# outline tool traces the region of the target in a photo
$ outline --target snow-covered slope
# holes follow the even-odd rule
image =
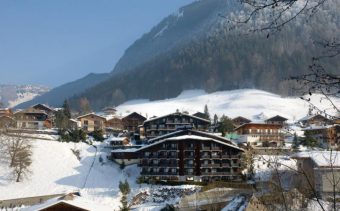
[[[49,91],[49,88],[44,86],[32,85],[0,85],[0,102],[4,104],[3,106],[14,107],[19,104],[34,99],[34,98],[43,94]]]
[[[232,117],[243,116],[254,121],[260,121],[275,115],[280,115],[285,117],[292,121],[298,120],[306,115],[309,107],[309,104],[297,97],[284,97],[264,91],[252,89],[242,89],[240,90],[226,91],[216,92],[208,94],[201,90],[190,90],[182,92],[178,97],[170,99],[157,101],[139,100],[130,101],[123,104],[118,107],[118,113],[123,115],[134,111],[142,114],[148,117],[166,115],[164,114],[172,113],[179,109],[179,111],[187,111],[192,114],[198,111],[203,112],[205,104],[207,105],[211,116],[212,115],[217,114],[220,118],[223,114]],[[312,95],[312,102],[322,109],[326,109],[330,108],[330,104],[325,100],[320,101],[321,96],[317,95]],[[335,103],[340,105],[340,99],[336,99]]]
[[[118,208],[120,204],[120,195],[118,186],[119,181],[127,179],[130,184],[132,190],[138,187],[135,181],[137,176],[139,176],[139,171],[136,165],[126,167],[123,171],[119,169],[119,166],[110,162],[103,165],[99,162],[99,156],[102,156],[105,162],[106,154],[100,151],[100,146],[98,146],[99,150],[97,154],[95,148],[83,143],[79,144],[71,143],[62,143],[55,141],[32,140],[33,148],[33,162],[31,168],[31,174],[21,182],[17,183],[11,179],[11,172],[6,162],[0,162],[0,200],[46,195],[51,194],[68,193],[74,191],[80,191],[83,198],[105,205],[110,206],[114,209]],[[70,149],[76,149],[80,150],[81,161],[79,161]],[[90,169],[93,162],[94,162],[92,169]]]

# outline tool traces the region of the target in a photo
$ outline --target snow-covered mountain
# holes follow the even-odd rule
[[[118,105],[132,99],[143,98],[157,100],[176,97],[184,90],[193,89],[203,89],[208,92],[248,88],[255,88],[286,95],[294,95],[293,82],[285,80],[290,77],[307,73],[313,57],[318,56],[322,50],[314,41],[335,37],[340,33],[340,23],[339,14],[340,4],[334,0],[329,1],[320,8],[316,16],[301,15],[295,20],[285,26],[280,33],[274,34],[266,38],[267,33],[246,33],[253,27],[270,17],[257,16],[251,24],[233,28],[227,20],[220,15],[231,18],[242,17],[246,8],[237,1],[213,0],[200,0],[183,7],[163,20],[129,47],[116,65],[108,79],[88,89],[70,101],[72,106],[76,107],[80,98],[87,98],[93,109],[97,110],[109,105]],[[325,67],[330,72],[337,72],[336,67],[340,65],[340,60],[327,60]]]
[[[150,117],[164,115],[175,112],[177,108],[180,111],[186,111],[192,114],[199,111],[202,113],[206,104],[212,117],[216,113],[220,118],[223,114],[233,118],[239,116],[243,116],[257,122],[259,122],[276,115],[280,115],[287,118],[291,122],[295,121],[307,115],[309,104],[298,97],[284,97],[269,92],[253,89],[241,89],[239,90],[214,92],[209,94],[202,90],[188,90],[181,93],[178,97],[169,99],[156,101],[142,100],[137,100],[129,101],[117,107],[118,113],[124,116],[126,114],[134,111]],[[320,108],[334,114],[331,109],[331,105],[319,95],[312,95],[311,102]],[[333,100],[335,104],[340,104],[340,99],[338,98]]]
[[[45,86],[37,85],[0,85],[0,102],[6,107],[14,107],[19,104],[33,99],[36,97],[41,95],[49,91],[49,88]]]

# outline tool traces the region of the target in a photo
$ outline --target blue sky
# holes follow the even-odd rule
[[[194,0],[70,0],[29,0],[25,1],[15,0],[0,0],[0,84],[40,84],[54,87],[82,77],[91,72],[99,73],[104,72],[110,72],[126,48],[165,17]]]

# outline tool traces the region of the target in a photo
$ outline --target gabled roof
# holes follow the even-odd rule
[[[88,116],[92,116],[91,115],[102,119],[105,120],[106,120],[106,118],[96,114],[92,112],[93,113],[90,113],[77,117],[77,119],[80,119]]]
[[[221,136],[217,136],[217,135],[205,132],[187,129],[185,130],[178,130],[171,133],[165,134],[166,135],[156,137],[147,141],[150,144],[156,143],[165,139],[169,139],[173,137],[175,137],[189,135],[199,136],[205,138],[214,139],[223,142],[227,143],[236,147],[236,145],[231,140]]]
[[[208,123],[210,123],[210,121],[206,119],[201,118],[187,114],[182,113],[178,112],[178,113],[176,112],[174,113],[173,113],[162,116],[154,118],[144,121],[144,124],[148,122],[149,122],[159,119],[164,118],[166,117],[175,115],[184,116],[196,119],[207,122]]]
[[[253,125],[262,126],[262,125],[267,126],[274,126],[280,128],[282,127],[278,124],[274,124],[260,123],[256,123],[250,122],[252,123],[246,123],[242,125],[241,125],[233,130],[235,131],[243,127],[245,127],[249,125]]]
[[[288,119],[284,117],[277,115],[275,116],[270,118],[265,121],[287,121]]]
[[[24,110],[17,111],[15,114],[23,113],[26,114],[43,114],[47,115],[47,113],[45,111],[36,109],[32,107],[33,108],[29,108]]]
[[[328,118],[320,114],[316,114],[314,115],[308,115],[300,119],[299,121],[307,121],[315,117],[319,116],[323,118],[328,120]]]
[[[173,141],[180,140],[182,141],[190,139],[196,140],[213,141],[218,143],[224,145],[237,149],[241,151],[245,151],[243,149],[236,146],[237,145],[232,144],[232,142],[228,143],[225,142],[217,139],[215,137],[215,139],[211,137],[206,137],[198,135],[181,135],[179,136],[174,136],[169,138],[165,138],[161,140],[148,145],[142,147],[136,150],[136,151],[140,151],[148,148],[162,143],[168,141]]]
[[[242,116],[238,116],[232,119],[232,121],[234,121],[238,119],[241,119],[248,122],[251,122],[251,120],[246,118]]]
[[[340,152],[338,151],[304,151],[306,152],[301,152],[291,155],[292,158],[298,158],[296,159],[303,158],[310,158],[314,162],[316,166],[321,167],[331,167],[331,166],[339,168],[340,166]]]
[[[49,106],[48,105],[39,103],[40,104],[36,104],[32,106],[32,108],[36,108],[37,106],[41,106],[45,108],[45,109],[50,111],[54,111],[54,109]]]
[[[142,117],[140,118],[146,120],[146,118],[142,115],[137,113],[137,112],[133,112],[123,117],[122,120],[129,117],[133,115],[138,115],[136,116]]]
[[[83,198],[78,196],[74,196],[71,200],[67,200],[67,199],[63,197],[59,197],[53,198],[41,204],[35,205],[22,210],[27,211],[41,211],[59,204],[65,204],[71,207],[78,208],[79,210],[90,211],[96,211],[98,210],[103,211],[107,211],[112,210],[112,208],[94,203],[93,201],[87,200]]]

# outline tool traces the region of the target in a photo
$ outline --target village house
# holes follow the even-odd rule
[[[55,110],[47,105],[43,104],[37,104],[31,107],[34,108],[34,109],[44,111],[50,118],[54,116],[55,114]]]
[[[0,116],[12,116],[13,114],[13,113],[12,109],[8,108],[0,108]]]
[[[288,123],[287,122],[288,119],[284,117],[277,115],[275,116],[270,118],[266,120],[265,119],[265,123],[270,124],[277,124],[283,126],[284,126]]]
[[[17,124],[16,125],[17,128],[26,129],[43,129],[50,128],[52,127],[52,123],[50,119],[49,120],[48,115],[45,111],[39,110],[33,108],[29,108],[24,110],[14,113],[14,118]]]
[[[106,118],[103,117],[95,114],[96,113],[90,113],[88,114],[87,114],[77,117],[77,120],[79,120],[82,129],[87,132],[91,132],[99,130],[105,131],[105,126]]]
[[[233,125],[234,123],[235,128],[247,123],[249,123],[252,121],[244,117],[240,116],[237,117],[232,119]]]
[[[146,119],[145,117],[135,112],[132,113],[122,118],[122,122],[124,130],[126,130],[132,132],[137,132],[139,128],[139,126],[143,124],[143,123]]]
[[[140,158],[141,175],[146,179],[163,180],[196,181],[213,181],[218,180],[233,181],[237,181],[241,180],[241,155],[244,150],[233,144],[230,140],[204,132],[191,130],[182,130],[157,138],[158,140],[137,150],[139,154]]]
[[[74,130],[78,130],[80,127],[81,129],[81,125],[80,121],[79,121],[75,119],[69,119],[69,125],[70,129]]]
[[[331,124],[331,120],[330,120],[324,116],[319,114],[315,114],[317,115],[308,115],[303,118],[299,120],[300,124],[304,127],[315,126],[321,126]]]
[[[278,124],[253,123],[246,123],[236,128],[235,131],[239,136],[238,140],[240,143],[244,143],[249,144],[254,147],[254,146],[261,147],[275,147],[282,146],[284,141],[284,138],[282,134],[281,135],[281,130],[282,126]]]
[[[60,211],[58,210],[67,211],[107,211],[112,210],[110,207],[102,205],[95,203],[94,202],[83,198],[76,194],[67,194],[67,195],[60,197],[53,198],[39,204],[29,207],[28,207],[23,210],[30,211]]]
[[[109,146],[114,147],[121,147],[125,146],[130,145],[130,141],[128,137],[112,137],[107,140],[107,141],[109,145]]]
[[[328,125],[324,126],[312,126],[301,129],[305,132],[305,134],[318,141],[319,144],[324,148],[330,148],[337,149],[340,145],[340,125]]]
[[[114,116],[111,118],[107,118],[106,122],[105,123],[106,129],[112,131],[122,131],[124,128],[122,119],[119,117]]]
[[[181,113],[179,112],[175,112],[177,113],[170,114],[163,116],[147,120],[143,123],[143,127],[145,135],[145,137],[149,139],[169,133],[171,133],[179,129],[186,128],[191,128],[195,130],[204,131],[208,131],[210,125],[210,121],[209,120],[186,114]]]
[[[339,184],[340,176],[340,152],[336,151],[308,151],[304,152],[300,152],[293,155],[291,157],[297,160],[298,171],[305,173],[299,175],[300,179],[296,183],[300,185],[301,192],[305,192],[310,193],[314,189],[317,194],[322,197],[326,198],[334,193],[334,189],[338,193],[340,189],[340,182]],[[307,175],[308,181],[306,178]]]

